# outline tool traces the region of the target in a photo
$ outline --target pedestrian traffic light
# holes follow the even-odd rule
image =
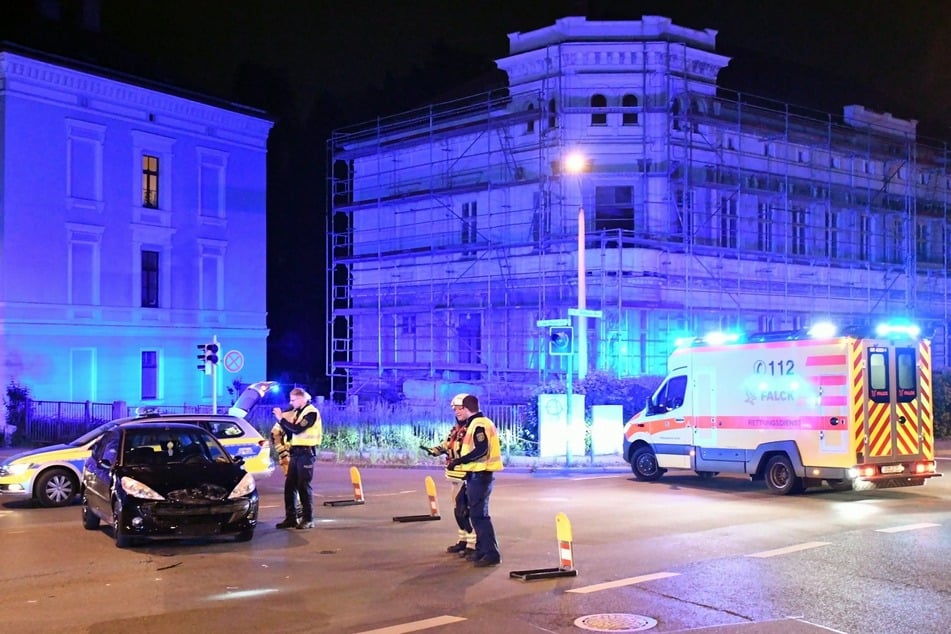
[[[218,354],[219,350],[219,344],[215,342],[203,344],[198,344],[197,347],[201,352],[197,357],[203,363],[197,366],[198,370],[203,370],[207,374],[211,374],[214,366],[218,364],[219,358]]]
[[[554,356],[563,355],[561,356],[573,354],[573,328],[570,326],[557,326],[549,328],[549,354]]]

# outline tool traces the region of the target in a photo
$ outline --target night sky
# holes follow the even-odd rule
[[[735,59],[720,75],[721,86],[833,112],[850,102],[920,121],[919,132],[942,139],[951,138],[951,3],[938,1],[837,0],[785,2],[715,1],[439,0],[282,1],[278,0],[99,0],[98,30],[81,29],[81,0],[1,0],[0,38],[266,110],[276,121],[269,145],[268,190],[268,274],[269,378],[298,381],[324,394],[324,233],[326,140],[331,130],[405,109],[475,93],[500,85],[504,78],[492,61],[507,54],[509,32],[537,29],[567,15],[585,15],[590,19],[636,19],[643,15],[663,15],[686,27],[718,29],[718,51]],[[60,5],[58,17],[49,7]]]

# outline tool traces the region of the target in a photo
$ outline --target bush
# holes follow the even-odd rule
[[[934,374],[933,379],[934,430],[935,437],[944,439],[951,437],[951,371],[947,371]]]
[[[28,388],[18,384],[11,380],[6,389],[6,393],[3,401],[6,411],[6,424],[15,426],[16,430],[11,440],[13,445],[19,444],[23,439],[26,429],[27,404],[30,398],[30,393]],[[0,441],[5,440],[0,434]]]

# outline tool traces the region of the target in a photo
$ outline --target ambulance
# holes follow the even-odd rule
[[[656,481],[669,469],[691,470],[704,479],[723,473],[748,474],[752,480],[764,481],[768,491],[781,496],[824,484],[838,490],[921,485],[936,476],[930,343],[913,324],[880,325],[873,331],[850,329],[838,334],[829,324],[819,324],[806,331],[775,332],[746,336],[719,334],[680,342],[668,360],[668,376],[647,400],[646,407],[626,422],[622,452],[638,481]]]

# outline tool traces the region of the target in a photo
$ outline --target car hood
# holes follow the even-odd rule
[[[44,455],[55,451],[77,449],[73,446],[68,444],[57,444],[20,452],[12,455],[3,460],[1,464],[5,465],[31,458]]]
[[[170,501],[189,503],[199,503],[211,500],[225,500],[233,489],[239,483],[246,473],[243,469],[233,464],[221,464],[215,463],[199,465],[176,465],[172,468],[157,466],[133,466],[117,468],[116,473],[119,477],[128,476],[146,485]]]

